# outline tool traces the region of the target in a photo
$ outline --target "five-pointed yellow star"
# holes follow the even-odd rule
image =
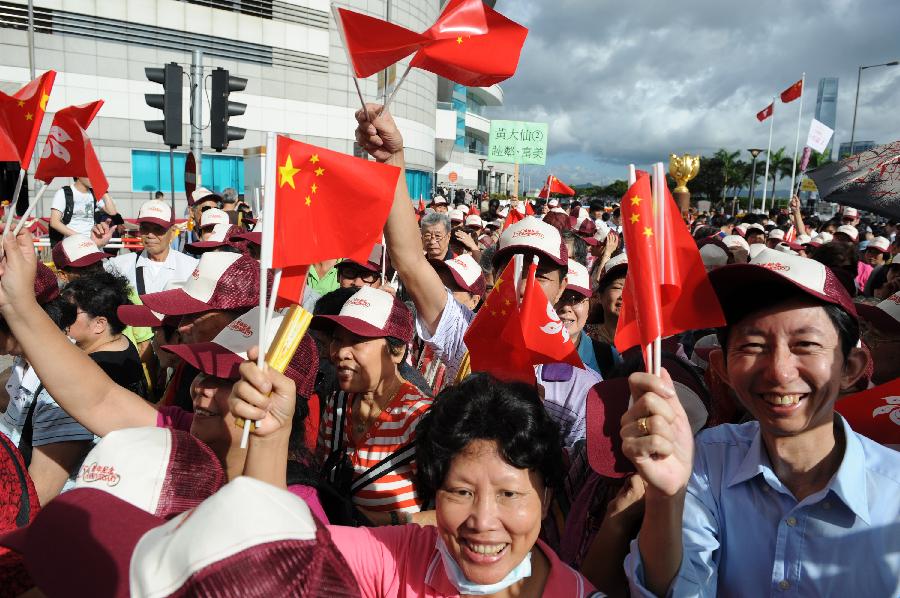
[[[493,289],[494,290],[495,290],[499,289],[503,282],[504,282],[502,278],[503,277],[499,277],[495,282]]]
[[[23,100],[18,100],[18,107],[24,107],[25,103]]]
[[[507,316],[507,311],[505,310],[501,310],[501,315],[505,316],[506,314]]]
[[[325,169],[320,167],[315,170],[316,177],[317,176],[321,176],[324,174],[325,170]]]
[[[29,112],[25,116],[26,120],[31,121],[33,118],[33,114]]]
[[[320,160],[317,154],[313,154],[310,159],[309,161],[314,164],[319,162]]]
[[[40,103],[40,107],[42,111],[46,111],[46,109],[47,103],[49,99],[49,95],[45,93],[44,95],[43,93]]]
[[[637,223],[639,220],[639,215],[635,214],[632,214],[630,218],[632,224]]]
[[[310,206],[311,204],[311,198],[310,196],[306,196],[305,201],[306,206]]]
[[[279,186],[282,187],[287,183],[292,189],[296,189],[294,181],[294,176],[301,170],[293,166],[291,155],[288,155],[284,164],[278,168],[281,177]]]
[[[317,191],[317,187],[318,188],[316,184],[313,184],[311,187],[311,191],[314,195]]]
[[[639,205],[642,200],[639,196],[635,196],[631,198],[632,205],[635,206]]]
[[[511,301],[508,299],[506,299],[504,303],[505,303],[506,307],[507,306],[511,305]]]
[[[494,310],[492,310],[491,313],[492,316],[496,316],[497,314],[498,313]]]
[[[648,238],[653,235],[653,232],[651,228],[649,227],[644,227],[644,229],[643,234]]]
[[[463,39],[460,35],[456,40],[457,44],[461,44],[463,43]]]

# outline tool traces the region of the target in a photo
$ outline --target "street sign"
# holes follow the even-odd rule
[[[488,161],[497,162],[544,165],[546,161],[548,129],[547,123],[538,123],[514,121],[491,120],[488,154]]]
[[[458,179],[458,175],[456,171],[451,171],[448,176],[448,180],[452,183],[456,183]]]
[[[190,152],[188,152],[185,164],[184,179],[184,186],[188,204],[193,204],[192,195],[196,188],[196,164],[194,154]]]

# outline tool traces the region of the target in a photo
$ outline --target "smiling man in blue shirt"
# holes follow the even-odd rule
[[[900,596],[900,454],[855,433],[834,410],[835,400],[863,374],[867,357],[857,346],[859,328],[852,301],[831,271],[813,260],[766,249],[750,263],[723,267],[710,275],[729,323],[719,334],[722,350],[711,354],[711,363],[755,420],[741,425],[724,425],[704,431],[694,440],[669,378],[636,373],[629,379],[635,404],[622,419],[623,448],[647,484],[645,517],[625,564],[633,596]]]

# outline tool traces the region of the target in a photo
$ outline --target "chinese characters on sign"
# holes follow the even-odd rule
[[[544,123],[535,123],[515,121],[492,120],[489,141],[488,160],[495,162],[544,165],[546,161],[548,124]]]

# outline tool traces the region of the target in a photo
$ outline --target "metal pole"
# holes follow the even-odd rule
[[[170,189],[170,196],[172,212],[173,216],[175,215],[175,190],[174,167],[174,148],[170,146]]]
[[[749,193],[749,198],[748,213],[752,212],[752,208],[754,200],[755,181],[756,173],[756,169],[757,155],[753,155],[752,160],[751,179]],[[734,213],[731,215],[734,216]]]
[[[860,85],[861,71],[865,68],[861,65],[858,69],[858,73],[856,93],[855,98],[851,132],[850,149],[850,155],[854,154],[855,131]],[[840,159],[840,154],[837,158]]]
[[[386,106],[388,104],[389,90],[390,85],[389,78],[389,67],[383,71],[384,84],[382,105]],[[391,22],[392,4],[391,0],[386,0],[386,12],[385,19],[387,22]]]
[[[202,187],[202,167],[201,163],[203,143],[202,132],[202,119],[203,93],[204,83],[203,78],[202,51],[194,49],[192,53],[191,76],[191,128],[190,149],[195,158],[196,166],[196,188]]]
[[[799,148],[800,130],[802,115],[803,100],[805,83],[805,72],[804,72],[801,79],[801,92],[799,100],[797,128],[796,136],[791,179],[791,183],[789,189],[789,202],[794,192],[794,186],[796,175],[796,171],[798,152]],[[773,192],[773,207],[774,207],[775,198]]]
[[[766,197],[768,182],[768,177],[770,164],[771,148],[775,114],[774,107],[775,99],[774,95],[772,100],[773,108],[773,112],[770,118],[770,128],[768,145],[767,150],[766,164],[764,178],[763,194],[761,208],[762,212],[765,213]],[[774,195],[774,189],[772,194]],[[773,198],[773,204],[774,202],[774,197]]]
[[[27,34],[29,57],[29,61],[30,77],[32,81],[36,78],[34,48],[34,11],[33,0],[28,0],[28,29]]]

